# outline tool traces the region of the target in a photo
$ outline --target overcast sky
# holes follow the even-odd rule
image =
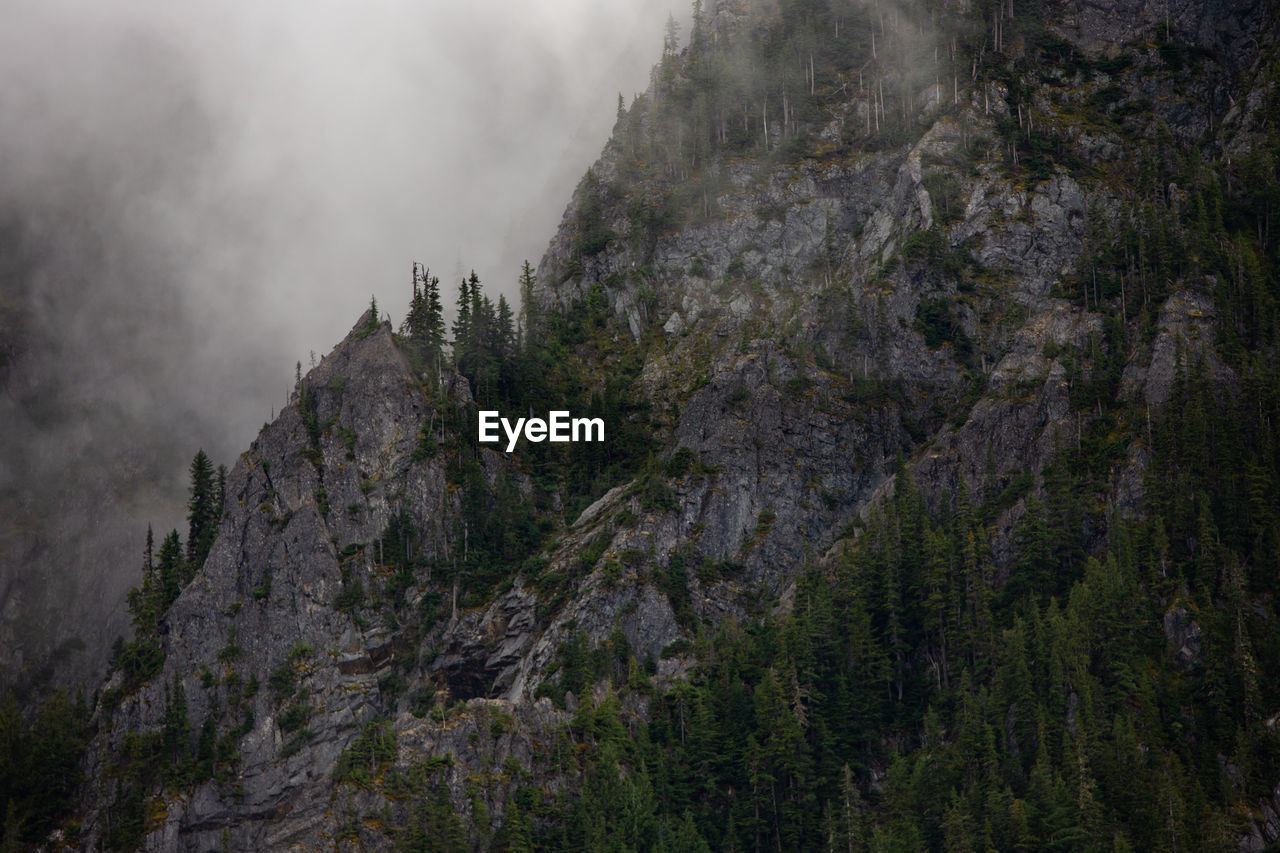
[[[141,408],[160,404],[200,424],[191,440],[212,444],[223,460],[244,447],[292,385],[293,361],[328,351],[352,325],[373,293],[398,321],[408,300],[410,264],[422,260],[452,288],[455,271],[475,269],[490,289],[512,294],[521,259],[537,262],[578,178],[599,152],[614,122],[617,95],[641,91],[660,52],[667,13],[687,14],[668,0],[277,1],[185,3],[133,0],[0,0],[0,212],[26,221],[25,253],[39,257],[29,297],[47,333],[70,341],[48,355],[50,373],[74,375],[88,406],[106,385]]]

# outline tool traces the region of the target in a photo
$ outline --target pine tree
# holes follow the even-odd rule
[[[653,849],[657,828],[656,814],[658,807],[650,778],[645,765],[642,761],[639,768],[632,772],[624,787],[622,811],[619,817],[620,833],[626,844],[636,850]]]
[[[426,354],[429,361],[434,365],[439,362],[446,339],[445,329],[438,277],[430,276],[428,271],[424,271],[424,278],[422,295],[423,309],[423,328],[421,333],[426,347]]]
[[[948,853],[971,853],[974,849],[974,842],[971,817],[957,794],[953,793],[951,801],[945,813],[943,821],[944,837],[943,849]]]
[[[456,369],[465,374],[470,361],[473,338],[473,318],[472,313],[473,299],[470,280],[463,278],[460,283],[456,302],[457,312],[452,326],[453,342],[453,358]]]
[[[518,281],[520,294],[520,328],[526,341],[532,340],[531,335],[535,330],[539,328],[541,319],[534,295],[534,289],[537,278],[528,260],[524,260]]]
[[[43,838],[54,829],[60,816],[68,810],[80,780],[80,760],[86,744],[87,710],[82,702],[73,702],[65,689],[59,689],[43,703],[31,726],[29,739],[30,765],[24,784],[30,793],[24,810],[29,829],[28,839]]]
[[[141,585],[128,591],[126,599],[128,608],[136,631],[144,634],[153,632],[161,615],[160,584],[154,564],[154,537],[152,527],[148,524]]]
[[[187,576],[187,569],[183,554],[182,544],[177,530],[172,530],[162,542],[157,559],[157,572],[158,613],[163,613],[178,596]]]
[[[934,648],[929,651],[937,688],[943,689],[950,686],[950,665],[949,636],[955,620],[953,614],[959,610],[953,577],[952,557],[947,536],[939,529],[927,528],[924,534],[924,560],[925,608],[924,625],[933,637]]]
[[[495,327],[496,341],[500,355],[505,359],[510,357],[514,353],[515,333],[512,310],[504,295],[500,294],[496,308]]]
[[[370,304],[367,313],[367,319],[364,327],[358,337],[366,337],[378,331],[381,326],[380,315],[380,310],[377,304],[376,296],[371,296]],[[314,362],[314,353],[313,355],[313,364]]]
[[[1016,555],[1009,579],[1002,592],[1002,598],[1007,602],[1013,602],[1023,599],[1037,600],[1053,591],[1055,579],[1051,537],[1045,515],[1045,507],[1039,499],[1032,498],[1027,501],[1025,515],[1016,530],[1014,538]]]
[[[492,850],[496,853],[532,853],[536,850],[533,838],[533,828],[529,819],[516,799],[513,797],[508,799],[505,818],[501,827],[494,837]]]
[[[664,55],[668,56],[673,55],[679,50],[679,34],[680,26],[674,17],[670,12],[664,29],[665,33],[664,38]]]
[[[670,849],[684,851],[688,853],[711,853],[711,849],[695,825],[691,811],[686,809],[680,822],[673,833]]]
[[[432,794],[421,801],[415,809],[415,820],[405,834],[401,849],[415,853],[464,853],[469,849],[463,828],[450,800],[448,790],[443,784],[438,784]]]
[[[412,265],[412,293],[407,314],[401,324],[400,334],[409,341],[411,347],[415,345],[420,341],[422,330],[425,304],[420,285],[420,264],[415,261]]]
[[[225,490],[225,484],[220,485],[215,478],[215,471],[209,458],[201,448],[194,458],[190,467],[191,484],[188,511],[189,531],[187,545],[187,576],[184,581],[195,574],[203,565],[216,538],[221,511],[220,493]]]

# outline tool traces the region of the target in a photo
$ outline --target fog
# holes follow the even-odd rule
[[[411,262],[424,261],[451,289],[455,275],[475,268],[490,291],[513,295],[521,260],[537,261],[578,178],[599,152],[614,122],[617,95],[642,91],[659,52],[671,0],[474,0],[470,2],[305,2],[177,4],[131,0],[4,0],[0,44],[0,425],[0,620],[20,646],[42,600],[31,585],[38,579],[116,615],[121,585],[134,582],[146,524],[182,526],[185,465],[200,446],[228,465],[287,397],[296,363],[329,351],[374,297],[398,322],[409,299]],[[38,627],[61,637],[86,603],[64,603]]]
[[[9,204],[95,204],[87,220],[96,230],[117,229],[105,251],[131,266],[141,253],[164,279],[164,293],[196,326],[181,354],[161,349],[166,368],[229,390],[215,410],[234,406],[235,449],[288,388],[294,359],[327,350],[350,326],[373,293],[397,317],[407,302],[410,262],[420,259],[449,282],[460,266],[511,295],[521,259],[537,260],[575,181],[599,151],[612,125],[617,93],[642,90],[660,47],[668,0],[547,0],[543,2],[399,3],[302,2],[194,4],[42,2],[11,8],[0,40],[0,132],[5,153],[4,195]],[[136,292],[131,282],[101,282],[123,300]],[[277,375],[275,386],[260,388],[267,373]],[[59,309],[55,325],[74,319]]]

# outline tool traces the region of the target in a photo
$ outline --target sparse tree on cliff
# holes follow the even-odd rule
[[[221,513],[220,494],[221,489],[215,479],[215,470],[207,454],[201,449],[194,458],[190,466],[191,490],[188,506],[189,531],[187,545],[188,574],[193,575],[203,564],[216,537],[219,518]]]

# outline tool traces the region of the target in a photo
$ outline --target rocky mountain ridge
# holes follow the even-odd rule
[[[163,849],[410,848],[435,832],[476,848],[515,846],[515,834],[555,833],[557,807],[600,768],[575,757],[615,735],[636,742],[718,655],[712,634],[740,635],[811,606],[810,571],[838,572],[914,494],[939,518],[982,516],[986,595],[1011,586],[1025,563],[1025,538],[1064,468],[1081,467],[1096,506],[1070,524],[1074,550],[1061,566],[1103,556],[1126,519],[1147,519],[1167,407],[1182,404],[1188,363],[1228,392],[1251,381],[1217,349],[1228,312],[1213,272],[1159,255],[1159,240],[1195,201],[1159,161],[1161,146],[1246,153],[1263,136],[1275,84],[1264,64],[1270,41],[1222,60],[1213,54],[1232,27],[1259,35],[1270,13],[1262,4],[1177,5],[1162,16],[1154,5],[1056,8],[1056,39],[1016,38],[982,79],[915,87],[906,68],[887,66],[889,100],[834,59],[808,82],[824,92],[822,119],[746,98],[743,136],[708,149],[683,148],[699,72],[720,45],[767,43],[795,21],[749,4],[720,3],[708,10],[690,49],[665,55],[651,91],[620,116],[613,140],[577,189],[525,305],[531,328],[561,316],[596,318],[564,348],[588,390],[603,396],[618,352],[637,353],[636,392],[647,404],[659,452],[576,515],[567,486],[548,489],[530,451],[508,455],[469,443],[476,388],[464,375],[417,365],[373,313],[300,382],[296,398],[232,468],[218,539],[205,565],[163,617],[163,668],[136,684],[117,671],[98,706],[79,845]],[[455,569],[470,547],[472,487],[528,504],[551,526],[535,554],[480,591]],[[867,797],[884,795],[894,760],[875,745],[861,770]],[[898,701],[910,667],[942,686],[946,650],[941,665],[892,651]],[[879,51],[928,56],[907,27],[881,22]],[[194,754],[196,769],[174,781],[142,769],[171,754]],[[1275,838],[1267,820],[1232,829],[1247,849]],[[1073,683],[1062,725],[1074,732],[1083,687]],[[786,709],[803,719],[808,699],[797,675]],[[983,594],[970,582],[964,612],[980,619]],[[907,723],[873,741],[916,738]],[[1143,42],[1164,16],[1164,42]],[[632,755],[627,779],[648,779]]]

